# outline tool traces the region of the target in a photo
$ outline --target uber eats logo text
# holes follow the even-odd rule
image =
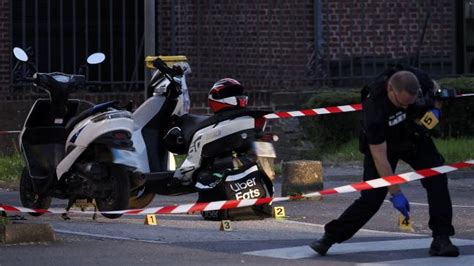
[[[255,177],[253,178],[243,182],[232,183],[231,182],[230,187],[235,193],[236,191],[235,196],[237,200],[246,199],[250,199],[259,197],[261,195],[259,189],[250,189],[258,184],[256,182]],[[247,192],[243,192],[242,190],[246,190],[249,189]]]

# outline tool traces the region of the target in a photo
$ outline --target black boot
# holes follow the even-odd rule
[[[452,244],[448,236],[434,236],[430,248],[429,253],[432,257],[433,256],[456,257],[459,256],[459,248]]]
[[[321,256],[325,256],[327,252],[332,245],[336,243],[336,241],[332,238],[326,234],[324,234],[322,238],[318,240],[314,241],[310,244],[310,247]]]

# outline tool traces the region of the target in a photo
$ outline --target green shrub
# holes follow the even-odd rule
[[[19,153],[7,156],[0,156],[0,181],[13,182],[18,181],[23,167],[23,161],[20,154],[17,154]]]
[[[447,163],[459,162],[466,160],[474,159],[474,138],[447,138],[445,139],[435,139],[435,143],[438,149],[445,159]]]
[[[438,130],[441,137],[459,137],[474,136],[474,97],[468,97],[464,98],[454,99],[444,102],[442,110],[442,116]],[[458,94],[463,93],[474,93],[474,78],[462,77],[457,78],[449,78],[438,80],[440,85],[455,88]]]
[[[351,112],[347,113],[341,113],[330,115],[326,115],[303,118],[306,120],[301,123],[306,135],[315,147],[313,154],[309,155],[313,158],[317,158],[321,159],[325,154],[333,152],[341,146],[359,134],[360,124],[360,112]],[[351,104],[360,102],[360,93],[358,89],[349,89],[342,91],[326,91],[315,94],[304,107],[313,109],[321,107],[326,107]]]

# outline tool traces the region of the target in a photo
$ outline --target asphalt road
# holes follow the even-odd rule
[[[71,215],[71,220],[65,221],[58,215],[44,215],[40,217],[24,216],[27,220],[17,222],[34,223],[51,223],[58,239],[56,243],[0,246],[0,266],[9,265],[50,265],[54,264],[81,265],[89,264],[112,265],[192,265],[239,265],[243,264],[276,265],[360,265],[422,264],[441,265],[474,265],[474,200],[472,196],[474,185],[474,171],[456,173],[450,179],[450,189],[454,207],[454,225],[457,231],[453,241],[460,247],[462,256],[455,258],[441,258],[429,257],[428,248],[431,241],[430,232],[427,225],[428,215],[425,192],[420,183],[416,182],[403,185],[403,189],[411,204],[415,233],[401,233],[397,225],[398,213],[392,208],[391,203],[386,202],[374,218],[352,239],[344,243],[333,246],[326,257],[320,257],[307,247],[309,243],[322,235],[324,224],[337,217],[352,201],[358,197],[358,193],[351,193],[327,196],[320,200],[307,200],[286,202],[277,204],[285,207],[288,218],[281,220],[270,218],[264,220],[232,222],[232,232],[219,231],[219,222],[204,221],[199,215],[165,215],[157,216],[158,226],[144,225],[144,216],[129,216],[111,220],[100,216],[94,221],[90,215],[80,214]],[[359,167],[326,169],[325,188],[335,187],[359,181],[353,177],[360,174],[360,168]],[[157,196],[151,206],[157,206],[195,202],[197,194],[185,195],[187,196],[169,197]],[[19,206],[18,192],[0,191],[0,202]],[[65,201],[54,201],[52,207],[65,207]],[[280,192],[280,185],[277,181],[276,190]]]

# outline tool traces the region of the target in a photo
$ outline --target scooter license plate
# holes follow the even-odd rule
[[[267,142],[258,141],[254,142],[254,150],[255,154],[259,157],[263,157],[276,158],[276,153],[272,143],[268,142]]]

